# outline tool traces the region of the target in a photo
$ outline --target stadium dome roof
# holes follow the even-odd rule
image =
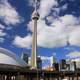
[[[27,65],[27,63],[17,56],[16,55],[16,54],[6,49],[2,48],[0,48],[0,64],[12,65],[22,67],[26,67]]]

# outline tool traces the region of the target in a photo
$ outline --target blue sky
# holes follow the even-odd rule
[[[80,31],[80,0],[45,0],[41,0],[39,6],[38,10],[40,15],[40,18],[38,22],[38,43],[37,41],[38,47],[38,51],[37,51],[39,55],[44,56],[49,56],[56,55],[56,56],[58,60],[62,59],[71,58],[79,57],[80,55],[80,35],[79,37]],[[8,49],[12,51],[16,54],[20,56],[22,52],[26,52],[30,54],[31,54],[31,46],[33,27],[32,25],[33,23],[31,19],[32,12],[34,11],[34,5],[33,0],[0,0],[0,47],[2,47]],[[78,54],[77,55],[77,56],[74,55]]]

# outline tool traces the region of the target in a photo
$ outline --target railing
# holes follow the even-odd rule
[[[75,72],[77,71],[52,71],[38,70],[33,70],[25,69],[19,70],[21,69],[15,70],[10,70],[12,69],[8,70],[10,69],[6,70],[0,70],[0,80],[64,80],[62,79],[69,80],[80,80],[80,71]]]

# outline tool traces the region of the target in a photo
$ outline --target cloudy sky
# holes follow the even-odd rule
[[[48,56],[55,55],[57,58],[59,60],[63,58],[63,59],[70,58],[75,58],[80,57],[80,0],[40,0],[40,5],[39,3],[38,10],[40,15],[40,19],[38,21],[38,25],[37,34],[38,42],[37,40],[38,52],[37,50],[38,55],[43,56]],[[26,52],[30,54],[31,54],[31,47],[32,39],[33,25],[33,21],[31,20],[31,16],[34,10],[34,0],[0,0],[0,47],[2,47],[8,49],[12,51],[16,54],[20,56],[22,52]]]

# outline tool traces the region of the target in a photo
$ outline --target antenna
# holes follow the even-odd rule
[[[39,5],[40,0],[34,0],[35,6],[35,10],[36,12]]]
[[[35,6],[35,11],[37,11],[37,0],[34,0]]]

